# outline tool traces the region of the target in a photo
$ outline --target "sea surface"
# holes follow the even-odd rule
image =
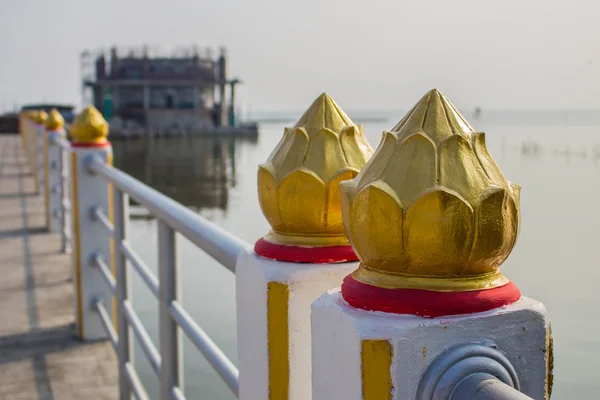
[[[549,311],[554,339],[555,358],[553,399],[597,399],[600,388],[597,365],[600,353],[600,113],[589,111],[483,111],[476,119],[472,112],[463,113],[477,131],[485,131],[489,150],[509,180],[522,185],[521,202],[522,220],[521,231],[516,247],[502,268],[504,274],[517,284],[525,296],[541,300]],[[271,122],[261,124],[258,140],[199,138],[190,138],[120,141],[114,143],[116,166],[194,210],[204,217],[252,244],[270,229],[258,204],[256,178],[257,164],[264,162],[281,137],[285,126],[291,126],[301,113],[264,114]],[[184,307],[236,364],[235,289],[234,275],[179,235],[179,249]],[[233,395],[192,344],[184,338],[184,388],[189,399],[234,399]],[[157,224],[142,207],[131,205],[130,242],[150,267],[156,272],[157,250]],[[154,341],[158,345],[158,313],[157,302],[141,280],[133,279],[133,302]],[[404,112],[350,113],[355,122],[363,124],[365,135],[373,147],[378,146],[382,131],[392,128]],[[138,344],[135,346],[135,362],[146,388],[153,398],[158,398],[158,381]]]

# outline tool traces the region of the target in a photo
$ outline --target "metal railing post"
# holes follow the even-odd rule
[[[178,387],[183,387],[181,333],[176,322],[170,317],[169,307],[172,302],[179,300],[179,274],[177,258],[177,249],[175,231],[164,222],[159,219],[158,224],[158,257],[159,265],[160,297],[159,301],[160,353],[162,358],[160,372],[161,400],[170,399],[173,388]]]
[[[119,245],[122,241],[126,239],[128,222],[128,196],[120,190],[113,188],[114,236],[114,258],[116,285],[116,294],[118,305],[116,310],[117,320],[117,329],[119,341],[117,354],[119,366],[119,377],[120,399],[125,400],[131,398],[131,389],[127,375],[127,364],[133,360],[132,342],[132,333],[122,307],[123,301],[130,299],[130,283],[128,275],[127,260]]]

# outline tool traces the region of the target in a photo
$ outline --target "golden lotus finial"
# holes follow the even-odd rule
[[[64,125],[64,119],[62,115],[56,109],[52,109],[48,115],[48,117],[45,123],[46,129],[49,130],[57,130],[61,129]]]
[[[101,113],[93,106],[88,106],[79,114],[77,116],[69,128],[69,132],[72,137],[74,142],[81,143],[102,143],[106,142],[109,131],[108,123],[103,117]]]
[[[283,137],[271,154],[265,164],[259,165],[258,178],[258,189],[261,208],[273,229],[264,239],[272,243],[319,247],[328,246],[349,245],[345,235],[341,215],[339,182],[355,177],[372,154],[372,148],[363,136],[362,127],[355,125],[350,119],[328,95],[323,93],[313,103],[292,128],[285,128]]]
[[[484,133],[476,132],[442,93],[435,89],[426,94],[390,132],[384,132],[381,143],[371,159],[355,179],[342,183],[342,208],[345,228],[351,243],[362,263],[352,276],[360,282],[388,288],[414,288],[439,291],[479,290],[504,285],[508,280],[500,273],[499,268],[514,247],[519,229],[519,200],[520,186],[508,182],[486,148]]]
[[[48,117],[48,114],[43,110],[35,110],[32,114],[32,119],[38,124],[44,124],[44,123]]]

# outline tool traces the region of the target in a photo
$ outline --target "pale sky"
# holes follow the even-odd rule
[[[152,44],[166,51],[174,47],[196,43],[201,46],[227,46],[229,74],[245,81],[239,92],[240,101],[255,110],[302,110],[323,91],[327,92],[345,109],[407,109],[432,87],[440,88],[458,107],[509,108],[575,108],[600,109],[600,2],[571,0],[448,0],[444,1],[422,0],[349,0],[341,1],[319,0],[288,1],[278,0],[97,0],[0,0],[0,112],[16,103],[47,101],[79,104],[81,100],[79,52],[87,48]]]

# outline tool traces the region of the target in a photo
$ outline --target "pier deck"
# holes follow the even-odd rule
[[[0,399],[22,400],[29,399],[114,399],[118,397],[117,363],[110,342],[83,343],[77,340],[74,329],[74,290],[71,278],[70,256],[60,254],[60,235],[46,232],[43,196],[35,194],[34,183],[19,135],[10,135],[0,135]]]

